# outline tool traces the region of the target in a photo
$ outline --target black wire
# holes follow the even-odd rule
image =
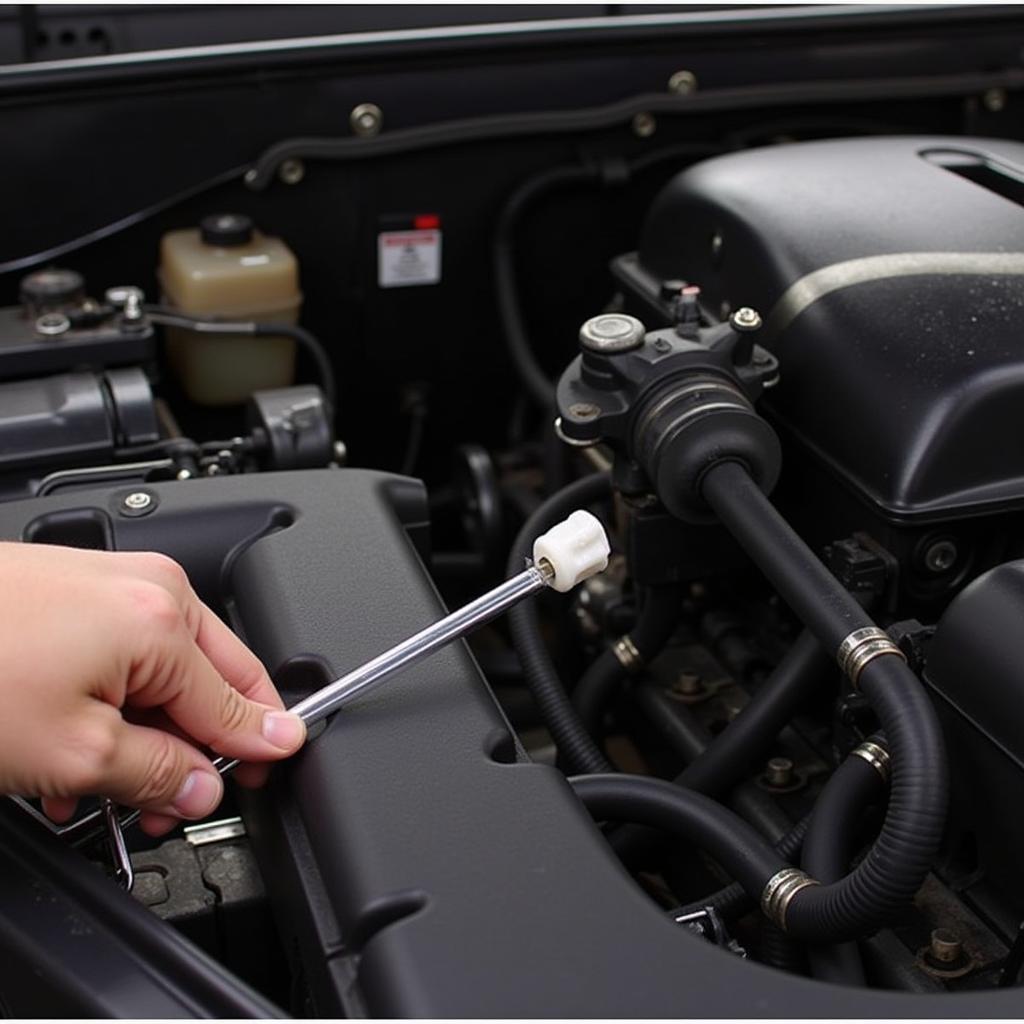
[[[286,336],[292,338],[312,359],[316,367],[321,388],[330,407],[329,414],[332,420],[336,406],[337,391],[333,368],[326,351],[318,340],[307,330],[296,325],[281,323],[256,323],[249,321],[223,320],[193,317],[172,308],[148,305],[143,309],[153,322],[199,333],[223,333],[262,337]]]
[[[135,226],[187,200],[234,180],[242,180],[247,167],[243,165],[223,172],[108,224],[95,229],[77,238],[34,254],[19,257],[0,263],[0,276],[28,269],[57,259]]]

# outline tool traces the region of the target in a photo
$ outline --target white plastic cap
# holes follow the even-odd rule
[[[556,591],[567,592],[580,582],[607,568],[610,547],[604,528],[596,517],[584,510],[576,510],[564,521],[536,539],[533,549],[534,563],[545,559],[555,572],[550,584]]]

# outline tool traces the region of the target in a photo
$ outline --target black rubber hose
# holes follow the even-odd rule
[[[320,386],[332,409],[332,414],[336,410],[337,390],[333,367],[325,350],[317,338],[301,326],[278,323],[257,323],[253,333],[257,336],[287,336],[295,340],[299,348],[307,354],[315,365]]]
[[[525,210],[540,196],[556,188],[599,181],[600,176],[597,168],[574,165],[556,168],[533,177],[515,191],[504,205],[499,216],[492,253],[498,311],[507,349],[515,369],[527,392],[542,409],[547,410],[554,405],[555,383],[537,361],[531,346],[518,296],[516,276],[514,235],[516,227]]]
[[[860,756],[849,756],[837,769],[829,780],[814,807],[802,850],[801,867],[812,877],[824,883],[838,882],[847,872],[855,847],[857,832],[865,808],[884,794],[885,783],[879,771]],[[856,942],[832,945],[808,944],[808,954],[813,975],[822,980],[862,986],[866,983],[862,961]]]
[[[759,892],[773,875],[786,866],[784,861],[751,826],[720,804],[702,795],[684,790],[668,781],[645,776],[621,774],[602,774],[571,777],[569,781],[579,798],[596,821],[625,821],[652,826],[696,843],[739,882],[745,890]]]
[[[333,368],[326,351],[318,340],[308,331],[298,325],[279,323],[258,323],[250,321],[226,320],[194,317],[169,307],[146,305],[143,310],[156,323],[202,334],[215,333],[248,336],[289,336],[308,354],[315,365],[319,384],[331,408],[331,416],[336,411],[337,389]]]
[[[610,772],[612,768],[581,722],[556,672],[541,635],[535,603],[528,601],[517,605],[508,613],[513,644],[521,662],[526,682],[536,701],[542,718],[555,743],[561,757],[571,772]],[[508,576],[518,574],[531,556],[535,539],[575,510],[606,498],[611,494],[610,477],[600,472],[574,482],[543,502],[527,520],[514,541],[508,560]]]
[[[843,941],[878,927],[913,897],[926,875],[940,843],[948,800],[948,773],[943,739],[935,712],[923,688],[906,664],[895,656],[880,656],[868,663],[859,676],[859,686],[876,713],[889,744],[892,778],[890,801],[880,834],[865,859],[847,876],[834,884],[804,887],[791,898],[786,918],[787,932],[802,939]],[[720,519],[752,557],[785,600],[829,652],[834,652],[851,631],[874,625],[867,613],[827,570],[769,502],[741,465],[724,461],[704,473],[701,493]]]
[[[810,632],[804,630],[767,679],[727,727],[676,779],[677,784],[715,797],[728,792],[746,775],[750,764],[768,750],[778,734],[799,710],[834,665]]]
[[[708,896],[691,902],[678,911],[680,915],[693,913],[710,906],[726,921],[737,918],[753,910],[756,904],[739,882],[734,882]],[[776,853],[787,862],[795,861],[801,850],[812,815],[808,814],[793,826],[790,830],[774,847]]]
[[[638,618],[628,637],[639,654],[641,665],[646,665],[661,652],[675,631],[679,620],[684,587],[676,584],[647,587]],[[593,737],[600,740],[602,716],[612,696],[628,674],[613,649],[608,648],[596,659],[581,678],[573,694],[573,703],[583,723]]]

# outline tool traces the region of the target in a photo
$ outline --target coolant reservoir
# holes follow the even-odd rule
[[[262,322],[296,324],[302,299],[296,257],[282,240],[260,234],[247,216],[220,214],[205,218],[198,228],[172,231],[162,236],[159,275],[164,304],[190,316]],[[205,405],[225,405],[244,402],[254,390],[289,386],[294,379],[295,341],[285,336],[252,337],[215,333],[200,334],[177,328],[167,328],[169,360],[190,399]]]

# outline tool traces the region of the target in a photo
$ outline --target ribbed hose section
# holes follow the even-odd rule
[[[647,664],[664,648],[674,632],[679,619],[684,588],[679,585],[650,586],[644,593],[645,598],[635,626],[627,635],[640,656],[641,664]],[[582,676],[573,695],[573,703],[584,725],[595,739],[600,739],[602,716],[615,691],[629,674],[611,648],[602,653]]]
[[[884,794],[885,782],[877,769],[859,756],[849,756],[837,769],[828,781],[813,810],[802,853],[801,866],[811,877],[825,883],[837,882],[846,874],[854,852],[857,832],[864,810]],[[809,944],[807,951],[812,973],[817,979],[853,985],[865,985],[863,962],[855,942],[833,945]]]
[[[756,904],[739,882],[734,882],[704,898],[693,901],[682,908],[678,913],[683,914],[693,913],[708,907],[712,908],[726,921],[737,918],[754,909]],[[809,814],[797,823],[774,847],[777,854],[783,859],[791,863],[796,860],[801,850],[811,818]]]
[[[677,784],[715,797],[727,792],[746,776],[751,762],[764,754],[782,729],[800,709],[811,693],[818,689],[834,663],[824,652],[812,634],[805,629],[768,678],[726,728],[676,779]]]
[[[544,723],[554,740],[560,755],[571,772],[608,773],[612,768],[581,722],[556,672],[541,635],[537,610],[533,602],[521,602],[508,613],[514,647],[522,665],[526,682],[533,695]],[[543,502],[527,520],[514,541],[508,560],[508,576],[522,572],[526,562],[531,556],[535,539],[575,510],[608,497],[611,492],[610,478],[605,474],[594,474],[574,482]]]
[[[933,708],[924,690],[904,663],[891,655],[871,661],[860,675],[860,686],[876,712],[887,738],[891,761],[890,801],[879,836],[864,859],[848,876],[831,885],[803,889],[793,897],[786,919],[787,930],[796,937],[842,941],[876,929],[912,899],[925,877],[941,841],[948,800],[948,776],[943,739]]]
[[[891,759],[891,797],[881,833],[867,856],[850,875],[835,884],[803,888],[790,899],[785,926],[793,936],[820,941],[843,941],[878,927],[910,900],[923,881],[940,842],[948,800],[948,772],[944,745],[936,714],[919,681],[901,659],[886,654],[868,663],[859,676],[859,686],[875,711],[888,740]],[[742,466],[735,463],[721,463],[706,472],[701,490],[708,503],[826,650],[834,652],[852,631],[874,625],[869,616],[828,571],[776,511]]]
[[[655,827],[697,844],[733,876],[747,891],[760,891],[771,877],[785,866],[785,862],[752,827],[720,804],[699,794],[683,790],[666,780],[623,774],[605,774],[572,777],[569,781],[579,798],[596,821],[628,821]]]

